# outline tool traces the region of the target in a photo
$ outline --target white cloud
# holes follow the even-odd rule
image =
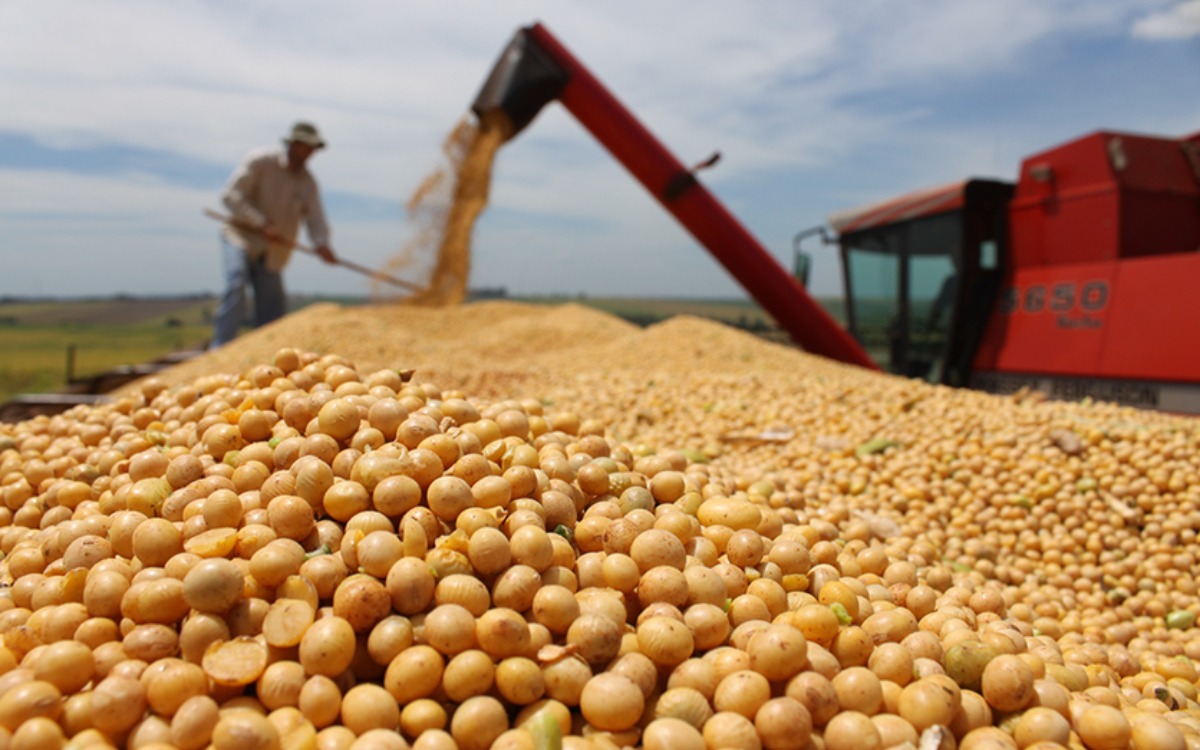
[[[317,120],[342,155],[329,171],[335,186],[359,189],[391,171],[416,175],[439,139],[465,110],[514,29],[539,18],[657,133],[691,159],[722,145],[742,156],[726,170],[785,160],[803,164],[819,144],[873,138],[890,123],[853,121],[838,104],[844,97],[887,89],[917,75],[930,81],[1012,63],[1018,49],[1071,21],[1075,4],[1019,0],[977,2],[867,3],[836,12],[823,4],[768,2],[737,10],[718,2],[471,4],[400,6],[376,3],[257,2],[244,12],[204,3],[97,0],[84,4],[51,1],[8,5],[0,13],[0,99],[8,103],[7,128],[34,131],[44,142],[58,145],[113,142],[167,150],[227,164],[242,154],[250,138],[273,140],[295,115]]]
[[[1156,40],[1185,39],[1200,36],[1200,0],[1183,0],[1166,8],[1152,12],[1140,18],[1133,24],[1132,35],[1137,38]]]

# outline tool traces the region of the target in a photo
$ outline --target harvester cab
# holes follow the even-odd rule
[[[876,361],[893,373],[958,386],[966,385],[973,355],[997,295],[1005,261],[1005,211],[1013,190],[1011,185],[997,181],[972,180],[917,192],[883,203],[831,216],[829,225],[837,232],[845,294],[845,315],[849,329]]]

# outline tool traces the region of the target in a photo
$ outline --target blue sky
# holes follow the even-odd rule
[[[736,4],[712,0],[441,2],[154,0],[0,0],[0,295],[166,294],[217,291],[221,282],[215,226],[200,213],[219,204],[219,193],[235,164],[252,148],[276,143],[294,119],[313,119],[331,145],[310,163],[323,188],[338,252],[372,269],[396,256],[412,234],[403,206],[422,179],[442,162],[440,148],[516,29],[540,20],[685,164],[720,150],[723,159],[701,179],[780,263],[790,266],[793,235],[844,209],[970,176],[1014,179],[1022,157],[1098,129],[1178,136],[1200,130],[1200,0],[768,0]],[[490,203],[474,232],[471,286],[507,288],[511,293],[742,297],[736,282],[555,102],[497,155]],[[371,289],[363,277],[299,255],[285,272],[293,292],[364,295]],[[832,251],[817,252],[813,286],[819,294],[837,291],[838,268]]]

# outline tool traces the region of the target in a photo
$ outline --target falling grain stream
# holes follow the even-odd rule
[[[444,161],[421,182],[406,205],[413,236],[397,255],[385,264],[383,271],[413,277],[413,272],[428,273],[429,282],[424,290],[397,300],[406,304],[435,307],[461,303],[466,297],[470,269],[472,233],[477,219],[487,205],[494,154],[511,134],[511,126],[503,112],[489,112],[477,120],[469,115],[460,121],[443,144]],[[388,301],[394,299],[395,289],[383,283],[372,283],[372,297],[377,301]]]

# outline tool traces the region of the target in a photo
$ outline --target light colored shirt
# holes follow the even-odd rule
[[[285,241],[271,243],[259,233],[232,226],[226,226],[225,236],[230,242],[242,248],[253,261],[265,257],[264,268],[278,273],[285,267],[290,257],[300,224],[303,219],[310,239],[315,246],[329,245],[329,230],[316,181],[307,169],[289,170],[286,151],[276,148],[255,150],[237,167],[223,193],[222,200],[236,221],[257,228],[272,225]]]

